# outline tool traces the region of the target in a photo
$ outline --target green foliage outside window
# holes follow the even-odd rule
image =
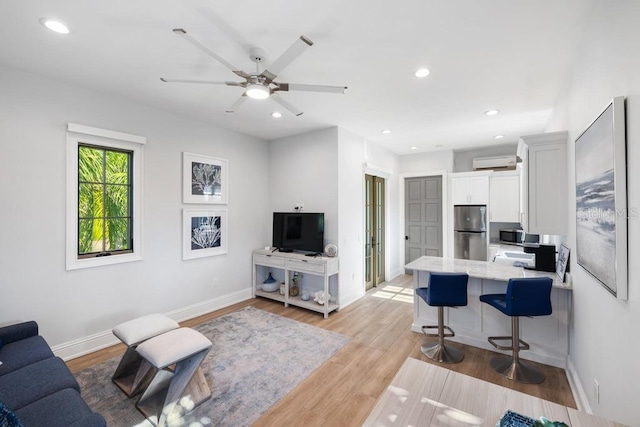
[[[84,255],[113,253],[119,251],[132,251],[131,235],[131,167],[132,153],[92,146],[80,145],[78,149],[78,255]]]

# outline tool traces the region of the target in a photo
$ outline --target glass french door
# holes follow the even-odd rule
[[[365,175],[365,285],[366,291],[375,287],[385,281],[385,182],[384,178],[371,175]]]

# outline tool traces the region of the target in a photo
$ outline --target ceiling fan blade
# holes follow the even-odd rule
[[[205,53],[219,62],[224,65],[236,74],[242,77],[250,76],[239,68],[233,65],[218,55],[206,46],[196,39],[191,36],[182,28],[172,29],[175,34],[179,35]]]
[[[279,73],[305,51],[305,50],[313,45],[312,41],[302,35],[283,54],[270,65],[269,68],[264,70],[262,74],[266,77],[271,80],[275,79]]]
[[[238,98],[239,99],[235,101],[233,105],[226,110],[227,113],[232,113],[238,110],[241,105],[246,101],[247,98],[244,94]]]
[[[290,103],[281,98],[277,93],[274,93],[271,97],[271,99],[292,113],[297,116],[299,116],[303,114],[303,112],[294,106]]]
[[[344,94],[347,90],[347,86],[337,86],[319,85],[301,84],[281,83],[277,83],[280,91],[305,91],[312,92],[335,93]]]
[[[242,86],[246,85],[246,82],[222,81],[197,80],[179,79],[172,79],[160,78],[161,81],[167,83],[185,83],[208,84],[217,85],[238,86]]]

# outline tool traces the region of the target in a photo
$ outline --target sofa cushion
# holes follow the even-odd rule
[[[21,340],[29,337],[38,335],[38,325],[34,320],[26,322],[0,327],[0,340],[5,344]]]
[[[53,357],[26,366],[12,372],[6,374],[0,377],[0,400],[15,411],[48,395],[66,388],[71,388],[75,389],[79,392],[79,385],[63,361],[57,357]]]
[[[10,408],[5,405],[0,400],[0,427],[23,427],[23,425],[17,416]]]
[[[24,425],[24,427],[39,427],[43,426],[52,427],[66,427],[70,426],[85,427],[98,427],[107,426],[104,418],[97,413],[93,413],[76,389],[66,388],[42,398],[16,411],[18,416]]]
[[[47,343],[41,336],[33,336],[28,338],[4,344],[0,349],[0,373],[0,377],[6,374],[28,365],[45,359],[55,357]]]

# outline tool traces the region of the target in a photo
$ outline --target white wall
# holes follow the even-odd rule
[[[399,172],[406,172],[440,171],[445,170],[449,172],[453,172],[454,160],[454,153],[451,149],[431,152],[403,155],[399,157]]]
[[[33,319],[39,322],[42,334],[54,346],[98,334],[111,339],[109,331],[118,323],[140,315],[155,312],[177,312],[193,305],[204,306],[232,295],[250,297],[251,273],[251,250],[264,245],[268,224],[269,188],[267,181],[269,165],[266,142],[109,96],[49,80],[13,69],[0,67],[0,192],[2,196],[0,254],[0,324]],[[144,261],[65,272],[65,174],[66,126],[69,122],[146,136],[144,176]],[[208,208],[213,205],[183,205],[181,195],[182,151],[194,152],[229,159],[229,206],[215,206],[228,209],[229,229],[228,254],[182,262],[182,208]],[[219,286],[212,286],[215,278]]]
[[[404,273],[404,265],[400,256],[404,251],[404,231],[400,223],[400,215],[401,209],[399,188],[400,157],[383,147],[371,142],[365,142],[365,164],[367,168],[366,173],[384,177],[386,186],[386,222],[385,226],[387,239],[386,246],[386,280],[390,280],[400,274]]]
[[[582,42],[573,61],[573,69],[568,75],[548,126],[548,131],[569,130],[568,162],[569,188],[569,227],[568,244],[575,251],[575,140],[597,116],[614,96],[627,96],[627,163],[628,208],[640,208],[640,72],[640,55],[638,54],[640,3],[632,0],[602,0],[591,16]],[[573,278],[573,316],[570,334],[570,363],[591,409],[595,414],[630,425],[638,425],[640,418],[640,407],[636,404],[640,391],[640,372],[637,361],[640,350],[638,327],[640,323],[640,265],[637,261],[640,255],[640,224],[637,218],[628,220],[629,301],[618,301],[577,264],[575,254],[571,254],[571,270]],[[600,403],[596,402],[593,383],[595,378],[600,384]]]
[[[346,130],[341,128],[339,132],[339,181],[338,185],[340,225],[340,245],[341,293],[343,305],[348,305],[363,295],[365,291],[364,260],[364,216],[365,190],[364,175],[369,174],[385,178],[385,280],[390,280],[402,272],[398,256],[398,237],[400,232],[398,228],[398,156],[386,149]]]
[[[325,213],[325,243],[337,244],[340,261],[340,305],[344,307],[364,295],[363,211],[364,203],[364,165],[369,161],[388,173],[393,184],[386,186],[391,191],[387,194],[389,227],[387,234],[397,232],[394,225],[397,218],[397,156],[374,144],[368,143],[362,138],[344,129],[334,127],[271,141],[269,142],[271,211],[292,211],[296,203],[304,203],[306,212],[316,211]],[[393,270],[398,270],[398,261],[393,259],[393,254],[397,253],[397,247],[392,239],[388,239],[389,264]]]
[[[340,260],[340,287],[341,305],[346,306],[364,295],[364,211],[364,175],[362,166],[364,155],[364,140],[358,136],[339,128],[338,155],[337,170],[338,174],[338,185],[337,190],[339,202],[339,234],[340,238],[338,244]]]
[[[304,212],[323,212],[325,216],[325,244],[330,243],[338,244],[338,173],[337,169],[338,157],[338,131],[336,127],[326,129],[275,140],[269,141],[269,159],[270,167],[268,177],[270,189],[270,196],[268,204],[269,215],[273,212],[294,212],[294,207],[299,203],[304,203]],[[270,239],[261,246],[266,246],[272,244]],[[268,216],[268,223],[272,225],[272,215]],[[269,237],[273,233],[269,229]]]

